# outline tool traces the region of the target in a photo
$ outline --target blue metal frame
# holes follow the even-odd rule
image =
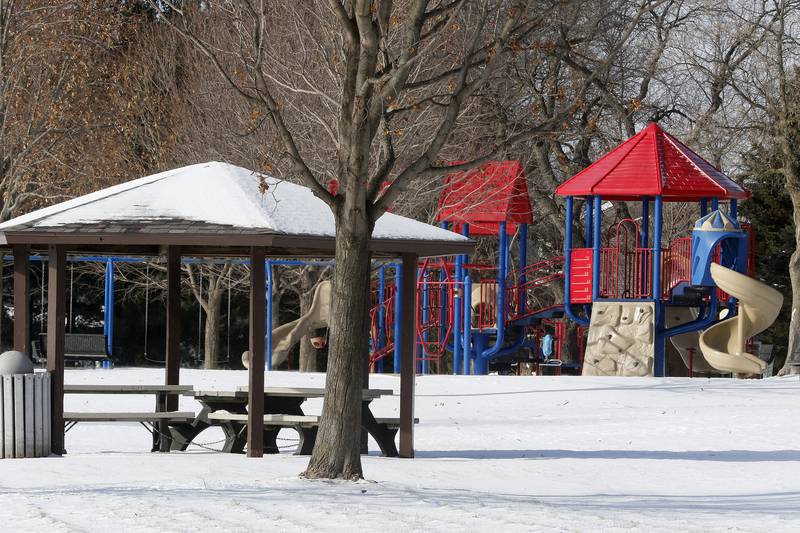
[[[661,377],[665,376],[665,347],[664,324],[665,312],[664,305],[661,299],[661,257],[663,212],[663,200],[662,196],[656,196],[655,202],[653,244],[652,298],[654,303],[655,323],[654,354],[654,377]]]

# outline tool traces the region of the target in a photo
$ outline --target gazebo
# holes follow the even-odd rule
[[[29,325],[29,258],[32,253],[48,255],[47,367],[52,381],[52,452],[64,453],[63,397],[64,393],[65,270],[67,254],[118,256],[165,257],[167,279],[165,385],[179,385],[180,375],[180,266],[182,257],[248,257],[251,264],[249,323],[249,346],[252,359],[249,371],[248,456],[262,456],[265,329],[265,257],[333,257],[335,235],[334,218],[328,206],[307,188],[226,163],[210,162],[176,169],[124,183],[23,215],[0,225],[0,244],[11,246],[14,262],[14,349],[29,354],[31,345]],[[370,247],[374,259],[400,259],[403,265],[402,296],[403,306],[400,399],[400,456],[413,457],[413,406],[415,363],[416,268],[420,257],[468,254],[475,244],[461,235],[387,212],[376,223]],[[177,410],[177,396],[167,401],[167,410]]]

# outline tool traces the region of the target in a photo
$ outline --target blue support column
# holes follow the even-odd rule
[[[474,341],[474,350],[475,354],[474,361],[474,375],[488,375],[488,359],[481,357],[481,355],[486,349],[488,342],[488,335],[483,333],[477,333],[473,335]]]
[[[588,326],[589,321],[578,316],[573,311],[570,299],[571,291],[571,257],[572,245],[573,223],[573,203],[574,201],[572,196],[567,196],[566,201],[565,226],[564,261],[564,287],[565,291],[564,298],[564,306],[565,312],[568,318],[578,324],[584,326]]]
[[[376,346],[374,347],[377,351],[382,350],[386,344],[385,334],[386,336],[385,325],[385,309],[384,305],[385,297],[385,274],[386,266],[384,265],[379,268],[378,275],[379,288],[378,289],[378,334]],[[377,361],[377,373],[383,373],[384,369],[384,362],[383,357]]]
[[[462,323],[463,309],[461,304],[462,298],[461,296],[464,290],[462,276],[462,258],[459,254],[455,261],[455,283],[453,289],[454,293],[453,316],[453,372],[455,376],[461,373],[461,363],[462,331],[461,333]]]
[[[423,334],[420,353],[421,359],[420,369],[422,374],[428,374],[428,360],[427,343],[429,339],[428,328],[428,322],[430,318],[429,303],[429,274],[423,271],[421,279],[423,280],[422,297],[422,323],[425,324],[425,330]]]
[[[663,201],[661,196],[656,196],[655,203],[653,244],[653,264],[652,297],[654,303],[655,321],[654,356],[654,376],[659,377],[663,377],[665,373],[665,342],[666,338],[663,334],[664,328],[664,305],[661,299],[661,259],[663,208]]]
[[[708,199],[706,198],[701,198],[700,203],[700,216],[701,218],[707,215],[708,213]]]
[[[711,210],[714,211],[718,210],[719,208],[719,199],[715,197],[711,199]]]
[[[463,322],[462,341],[462,358],[463,362],[462,367],[462,371],[464,375],[470,375],[471,342],[471,300],[472,284],[470,276],[466,275],[464,282]]]
[[[393,373],[400,374],[401,355],[402,319],[402,300],[400,296],[402,292],[402,276],[403,270],[402,263],[397,263],[395,267],[395,310],[394,333],[394,350]]]
[[[266,370],[272,370],[272,344],[273,316],[273,265],[271,260],[266,260],[265,264],[266,272],[267,287],[266,330]]]
[[[732,220],[736,221],[738,217],[738,203],[736,199],[731,199],[729,205],[729,215]]]
[[[105,281],[104,294],[105,298],[104,315],[104,332],[107,342],[107,350],[109,355],[113,355],[114,319],[114,267],[113,260],[108,259],[106,263]]]
[[[600,281],[601,249],[602,207],[602,198],[598,195],[594,197],[593,244],[592,269],[592,300],[595,301],[600,298]]]

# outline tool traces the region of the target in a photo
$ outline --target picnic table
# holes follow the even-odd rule
[[[79,422],[138,422],[152,433],[153,441],[152,451],[168,452],[171,447],[170,437],[171,433],[169,428],[173,424],[187,424],[194,420],[196,416],[194,412],[167,411],[168,397],[178,395],[190,395],[194,388],[190,385],[88,385],[64,384],[64,394],[130,394],[155,395],[156,399],[155,412],[64,412],[65,433]]]
[[[232,391],[210,390],[197,390],[190,393],[201,405],[201,410],[192,422],[171,424],[172,440],[172,449],[183,451],[203,431],[212,426],[220,426],[225,436],[224,452],[243,453],[246,442],[248,387],[240,387]],[[297,431],[300,439],[294,454],[309,455],[313,449],[320,417],[305,415],[301,406],[307,399],[324,397],[325,388],[305,388],[265,387],[264,392],[264,453],[278,453],[277,436],[282,428],[291,427]],[[385,456],[398,456],[394,440],[399,424],[399,419],[376,419],[370,409],[370,403],[375,399],[393,394],[393,390],[377,389],[363,389],[362,394],[362,428],[374,438]]]

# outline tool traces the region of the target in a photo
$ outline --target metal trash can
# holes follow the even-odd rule
[[[50,374],[46,372],[32,372],[32,365],[30,371],[25,373],[8,373],[0,376],[0,458],[16,458],[49,456],[51,449],[51,387]],[[6,352],[0,356],[0,368],[6,355],[15,352]],[[11,365],[11,368],[23,368],[27,370],[25,366]]]

